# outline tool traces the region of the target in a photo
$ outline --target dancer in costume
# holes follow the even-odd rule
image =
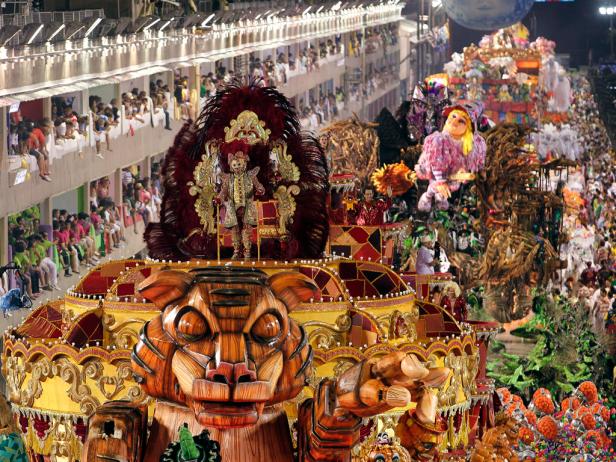
[[[232,230],[233,254],[233,259],[239,259],[243,248],[243,255],[246,260],[250,258],[252,231],[257,224],[257,212],[254,200],[254,195],[263,195],[266,191],[257,178],[259,166],[247,171],[249,145],[241,142],[236,142],[229,145],[228,162],[231,173],[222,173],[222,189],[218,199],[224,204],[225,210],[224,226]]]

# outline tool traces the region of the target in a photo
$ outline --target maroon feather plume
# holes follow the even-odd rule
[[[260,144],[251,146],[249,168],[260,167],[258,178],[266,189],[266,195],[259,200],[269,200],[277,185],[286,184],[278,181],[269,157],[272,143],[279,140],[287,143],[287,152],[300,170],[299,184],[300,192],[295,198],[297,207],[292,223],[288,228],[290,232],[289,244],[284,253],[263,247],[261,253],[271,258],[320,258],[323,252],[329,232],[326,202],[329,189],[327,164],[320,144],[314,137],[301,133],[294,107],[282,94],[272,87],[263,87],[259,81],[251,80],[245,85],[237,81],[227,86],[210,99],[196,122],[187,122],[178,134],[163,163],[164,189],[160,223],[153,223],[148,226],[145,237],[150,257],[158,259],[185,260],[192,258],[217,258],[216,236],[194,233],[202,227],[194,206],[196,197],[190,196],[187,182],[193,181],[193,172],[205,149],[206,142],[213,139],[224,140],[224,128],[244,110],[254,111],[271,132],[268,145]],[[220,155],[219,162],[221,168],[228,172],[227,155]]]

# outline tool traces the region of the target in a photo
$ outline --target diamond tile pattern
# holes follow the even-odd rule
[[[95,312],[88,312],[75,321],[72,326],[70,331],[65,336],[68,344],[74,343],[76,348],[80,348],[89,344],[93,344],[98,341],[102,343],[103,339],[103,328],[100,316]]]
[[[381,265],[368,262],[363,262],[352,261],[348,262],[341,262],[339,266],[339,274],[344,281],[352,297],[368,297],[384,295],[401,291],[403,289],[402,282],[398,276],[386,267]]]
[[[26,337],[35,338],[60,338],[62,335],[61,327],[62,321],[62,315],[60,311],[49,305],[43,305],[34,311],[17,330],[18,334]]]

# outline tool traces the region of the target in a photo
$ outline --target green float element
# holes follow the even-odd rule
[[[5,462],[28,462],[26,451],[23,441],[20,435],[16,433],[0,434],[0,461]]]

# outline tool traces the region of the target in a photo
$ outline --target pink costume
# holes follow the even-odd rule
[[[425,140],[421,156],[415,168],[418,178],[430,181],[428,189],[421,197],[418,206],[419,210],[426,212],[430,211],[433,197],[435,200],[437,208],[444,210],[448,209],[449,204],[446,198],[437,192],[436,185],[440,183],[446,183],[451,191],[458,191],[461,182],[447,180],[450,176],[462,170],[466,172],[476,173],[484,167],[486,152],[486,143],[482,136],[477,133],[473,134],[473,150],[466,155],[462,152],[462,141],[457,141],[446,132],[437,132],[428,136]]]

